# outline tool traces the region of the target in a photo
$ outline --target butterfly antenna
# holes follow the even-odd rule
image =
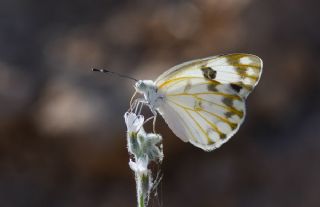
[[[125,78],[133,80],[137,82],[138,80],[132,77],[125,75],[115,72],[103,69],[92,68],[92,71],[106,73],[110,73],[108,74],[119,76],[117,77]]]

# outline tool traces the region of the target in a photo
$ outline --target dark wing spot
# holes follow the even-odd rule
[[[229,112],[225,112],[225,116],[228,118],[230,118],[233,114],[234,116],[234,113],[227,111]]]
[[[226,138],[226,134],[222,133],[221,132],[220,137],[221,139],[225,139]]]
[[[207,79],[212,80],[214,80],[216,77],[217,72],[211,68],[209,67],[202,67],[201,69],[204,77]]]
[[[232,89],[238,93],[239,93],[242,88],[242,86],[232,83],[231,82],[230,86]]]
[[[225,97],[224,97],[222,101],[226,106],[232,107],[233,105],[233,100],[231,98]]]
[[[215,84],[208,84],[207,87],[208,91],[217,92],[218,91]]]
[[[236,129],[237,125],[236,123],[231,123],[233,124],[230,124],[231,129],[234,130]]]
[[[186,85],[185,84],[184,92],[186,92],[190,90],[192,86],[190,81],[188,81]]]
[[[209,139],[207,144],[211,145],[214,144],[216,143],[214,142],[213,141]]]

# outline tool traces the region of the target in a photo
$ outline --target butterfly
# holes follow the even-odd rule
[[[154,115],[154,121],[158,113],[162,116],[169,127],[175,135],[185,142],[189,142],[194,145],[206,151],[211,151],[219,147],[226,142],[236,133],[243,122],[246,114],[245,105],[245,100],[252,91],[259,81],[262,71],[262,61],[259,57],[249,54],[228,54],[198,59],[186,62],[173,67],[159,76],[155,81],[149,80],[140,80],[135,83],[136,92],[141,94],[145,97],[141,99],[136,99],[135,103],[148,105]]]

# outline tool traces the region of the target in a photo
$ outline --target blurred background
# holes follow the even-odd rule
[[[319,2],[310,0],[233,0],[153,1],[149,0],[105,1],[81,1],[1,0],[0,5],[0,207],[83,207],[136,206],[134,177],[128,166],[128,162],[123,115],[129,106],[129,100],[134,91],[132,81],[90,72],[91,67],[102,67],[141,79],[153,79],[172,66],[188,60],[220,54],[242,52],[256,54],[264,60],[264,70],[261,81],[247,102],[247,117],[239,132],[226,144],[217,150],[209,153],[182,142],[171,132],[162,119],[156,124],[164,139],[165,158],[162,167],[164,178],[158,189],[158,196],[150,202],[150,206],[225,207],[320,206],[320,107],[320,71],[320,23]]]

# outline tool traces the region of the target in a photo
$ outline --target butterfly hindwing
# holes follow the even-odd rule
[[[239,128],[245,117],[245,99],[257,83],[260,77],[262,66],[262,61],[256,56],[244,54],[232,54],[230,55],[220,56],[191,61],[174,67],[160,76],[155,82],[159,92],[164,94],[165,99],[163,104],[159,106],[159,111],[173,132],[184,141],[188,141],[196,146],[206,150],[212,150],[219,147],[229,139]]]
[[[245,116],[245,108],[244,101],[240,96],[226,94],[218,92],[209,92],[200,84],[195,84],[189,92],[175,93],[166,95],[165,104],[159,107],[159,110],[172,131],[179,137],[185,141],[186,140],[199,147],[205,150],[212,150],[219,147],[224,143],[237,131]],[[223,85],[216,86],[221,89],[225,86]]]

